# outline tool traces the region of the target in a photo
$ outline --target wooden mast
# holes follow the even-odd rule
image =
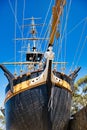
[[[52,46],[54,41],[54,38],[58,25],[60,21],[60,17],[63,10],[63,8],[66,2],[66,0],[56,0],[55,5],[54,7],[53,5],[52,13],[53,17],[51,31],[49,43],[49,46]],[[58,37],[59,37],[59,36],[58,35]]]

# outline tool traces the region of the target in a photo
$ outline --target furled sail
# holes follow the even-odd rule
[[[60,17],[62,13],[64,5],[65,5],[66,1],[67,0],[56,0],[55,5],[54,7],[53,5],[52,13],[53,17],[52,21],[51,34],[50,35],[49,46],[52,46],[54,41],[54,38],[58,25],[60,21]],[[59,37],[59,33],[57,36],[58,36],[57,39]]]

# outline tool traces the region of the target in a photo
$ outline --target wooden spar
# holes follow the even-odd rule
[[[34,37],[36,38],[19,38],[13,39],[17,41],[20,40],[49,40],[49,38],[38,38]]]
[[[49,43],[49,47],[51,45],[52,46],[54,41],[54,37],[59,23],[60,21],[60,17],[63,10],[63,6],[65,5],[66,1],[67,0],[56,0],[55,5],[52,10],[53,14],[52,13],[53,16],[52,25],[50,37]]]
[[[2,65],[21,65],[34,64],[39,64],[41,62],[3,62]],[[67,62],[51,62],[54,64],[67,64]],[[44,61],[44,63],[45,63],[45,62]]]
[[[42,17],[37,18],[33,17],[29,18],[24,18],[24,20],[33,20],[31,19],[36,20],[42,19],[40,18]]]
[[[45,24],[41,23],[43,24],[26,24],[22,25],[22,27],[33,26],[43,26]]]

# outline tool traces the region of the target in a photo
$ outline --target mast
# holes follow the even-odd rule
[[[41,40],[48,40],[48,38],[40,38],[36,36],[37,33],[36,26],[41,26],[44,24],[35,24],[35,20],[37,20],[41,18],[36,18],[32,17],[30,18],[26,18],[23,20],[31,20],[31,24],[27,24],[26,26],[26,24],[22,26],[25,27],[30,26],[31,30],[30,31],[31,37],[23,38],[25,37],[21,38],[17,38],[14,40],[28,40],[32,41],[33,45],[32,50],[31,52],[29,45],[30,46],[28,43],[27,49],[28,51],[26,53],[26,61],[33,62],[37,62],[41,61],[42,57],[43,57],[43,53],[39,52],[38,51],[37,49],[39,48],[36,48],[36,41]]]
[[[41,39],[39,37],[38,39],[36,35],[37,33],[36,26],[38,26],[38,24],[35,24],[35,20],[39,19],[41,18],[37,18],[31,17],[33,18],[28,18],[24,20],[31,20],[31,24],[26,26],[30,26],[31,28],[30,32],[31,36],[30,38],[27,38],[27,40],[32,40],[33,44],[32,51],[29,51],[29,44],[28,46],[28,50],[26,54],[26,61],[33,62],[37,62],[41,61],[41,60],[43,56],[43,54],[42,53],[37,51],[36,45],[36,41]],[[26,39],[25,37],[24,40]]]
[[[34,21],[34,17],[32,17],[31,22],[31,32],[30,32],[32,35],[33,40],[34,38],[33,43],[33,51],[36,51],[36,39],[35,41],[37,31],[36,30],[36,26]]]
[[[53,19],[52,20],[51,33],[50,35],[49,46],[52,46],[54,41],[55,34],[57,30],[57,28],[60,22],[60,17],[62,13],[64,5],[65,5],[66,1],[67,0],[56,0],[55,5],[52,10]],[[59,35],[58,36],[59,38]]]

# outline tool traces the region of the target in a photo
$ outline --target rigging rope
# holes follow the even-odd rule
[[[83,51],[85,44],[87,40],[87,35],[84,40],[83,45],[80,51],[80,53],[78,59],[76,63],[76,67],[75,65],[76,68],[78,64]]]
[[[84,24],[80,38],[77,49],[76,50],[73,60],[70,70],[71,73],[73,66],[74,68],[75,62],[75,58],[77,58],[77,55],[79,51],[80,45],[83,35],[83,33],[84,33],[87,22],[87,18]],[[81,51],[80,52],[81,54]],[[78,60],[77,59],[77,61],[78,61]]]
[[[67,46],[66,48],[67,42],[67,25],[66,25],[65,38],[65,44],[64,57],[64,62],[66,62],[66,52]],[[67,4],[66,6],[66,14],[67,14]],[[64,64],[64,70],[66,66],[65,65],[67,64]],[[66,15],[66,16],[67,16],[67,15]]]
[[[15,63],[17,59],[16,58],[16,41],[15,39],[14,42],[14,57]],[[17,17],[17,0],[16,0],[15,5],[15,17]],[[15,24],[14,27],[15,25],[14,34],[14,38],[16,39],[16,18],[15,20]],[[14,65],[15,68],[14,73],[16,76],[16,63],[15,66]]]
[[[58,56],[57,61],[59,58],[59,57],[62,47],[62,43],[64,36],[64,35],[66,32],[67,23],[69,14],[72,1],[73,0],[70,0],[68,10],[67,8],[67,13],[66,17],[65,24],[63,31],[63,35],[62,32],[63,23],[62,24],[61,28],[60,37],[60,46],[58,50]],[[63,16],[62,14],[62,22],[63,22]],[[61,57],[62,59],[62,55],[61,53]],[[65,53],[66,53],[66,52],[65,51]]]
[[[19,24],[17,19],[17,14],[16,13],[17,13],[17,7],[16,6],[17,6],[17,1],[15,2],[15,10],[13,8],[11,1],[9,0],[9,4],[15,19],[15,26],[16,26],[17,23],[17,26],[18,26],[19,30],[22,37],[22,32]],[[16,45],[15,45],[15,55],[16,55]],[[15,34],[16,34],[16,27],[15,27]],[[15,65],[15,71],[16,71],[16,65]],[[16,40],[15,40],[15,43],[16,43]],[[16,61],[16,58],[15,58],[15,61]],[[16,38],[16,35],[15,38]],[[15,75],[16,75],[16,72]],[[16,56],[15,56],[16,57]]]
[[[51,1],[49,5],[47,13],[45,17],[44,24],[45,25],[47,19],[50,9],[51,8],[52,0]],[[42,34],[42,33],[44,26],[43,26],[40,33],[40,37]]]
[[[23,6],[24,4],[23,9],[23,16],[22,21],[22,25],[24,25],[24,19],[25,7],[25,0],[24,1]],[[24,28],[22,26],[22,38],[24,37]],[[22,61],[22,57],[23,55],[22,50],[22,46],[21,47],[21,63]],[[22,40],[22,44],[23,46],[24,41]],[[21,68],[21,72],[22,70],[22,65],[20,66]]]
[[[45,17],[44,24],[45,25],[49,12],[51,7],[52,1],[53,0],[51,0],[49,5],[48,10]],[[41,37],[44,27],[43,25],[40,33],[40,37]],[[39,50],[41,50],[41,46],[42,46],[43,41],[42,39]],[[40,42],[39,40],[38,45]],[[46,31],[45,32],[46,34]]]
[[[62,38],[61,39],[61,43],[62,43],[66,29],[68,20],[69,12],[70,14],[70,9],[72,2],[72,0],[70,0],[69,5],[67,12],[65,23],[65,25],[63,31]]]
[[[54,57],[54,61],[57,61],[57,54],[58,44],[58,40],[56,39],[54,39],[54,45],[53,52],[55,52]],[[55,55],[56,53],[56,57]],[[55,64],[54,66],[56,66]]]
[[[17,24],[20,32],[21,34],[22,36],[22,34],[19,23],[18,24],[17,16],[16,18],[15,13],[10,0],[9,0],[9,4],[13,14],[15,18]]]
[[[59,44],[60,48],[59,46],[57,52],[58,52],[57,61],[58,61],[60,53],[62,46],[61,40],[62,36],[62,30],[63,24],[64,14],[64,10],[61,18],[61,20],[60,31],[60,35]],[[57,41],[57,46],[58,44],[58,39]]]
[[[60,46],[60,52],[59,53],[61,52],[61,61],[63,60],[63,53],[62,53],[63,51],[61,51],[62,50],[62,45],[64,44],[61,41],[62,40],[62,34],[61,34],[60,44],[61,46]],[[63,19],[64,19],[64,13],[63,13],[63,17],[62,17],[62,26],[61,26],[61,32],[62,32],[62,28],[63,28]],[[63,72],[64,64],[61,64],[61,70]],[[64,33],[64,36],[66,34],[66,29]],[[66,49],[65,46],[66,46],[66,43],[65,44],[64,48]],[[66,15],[66,19],[67,19],[67,15]],[[67,24],[66,24],[66,28],[67,28]],[[64,55],[64,58],[65,58],[65,55]],[[64,50],[66,52],[66,50]],[[66,38],[66,36],[65,37]],[[67,42],[65,41],[65,42]],[[67,9],[67,8],[66,8]],[[66,40],[66,39],[65,39]],[[64,59],[65,60],[65,59]]]
[[[47,39],[50,35],[50,28],[52,16],[51,17],[49,21],[49,23],[47,27],[46,31],[44,35],[45,38],[47,34]],[[47,42],[49,41],[46,41],[43,49],[45,51],[48,45]]]
[[[48,104],[48,111],[52,110],[51,111],[53,110],[53,103],[54,93],[54,89],[55,85],[56,84],[52,83],[51,93]]]
[[[59,51],[58,51],[58,59],[59,59],[59,56],[61,54],[61,61],[62,61],[62,51],[61,51],[62,50],[62,45],[63,43],[61,41],[62,40],[62,34],[60,35],[60,41],[59,42],[60,42],[60,47],[59,47]],[[62,16],[62,24],[63,24],[63,18],[64,18],[64,15]],[[63,25],[61,26],[61,32],[62,32],[62,27],[63,27]],[[62,63],[60,67],[62,71]],[[61,53],[60,53],[61,52]]]
[[[67,31],[67,35],[68,35],[73,32],[76,28],[86,20],[87,20],[87,17],[86,17],[83,19],[78,23],[68,32]]]

